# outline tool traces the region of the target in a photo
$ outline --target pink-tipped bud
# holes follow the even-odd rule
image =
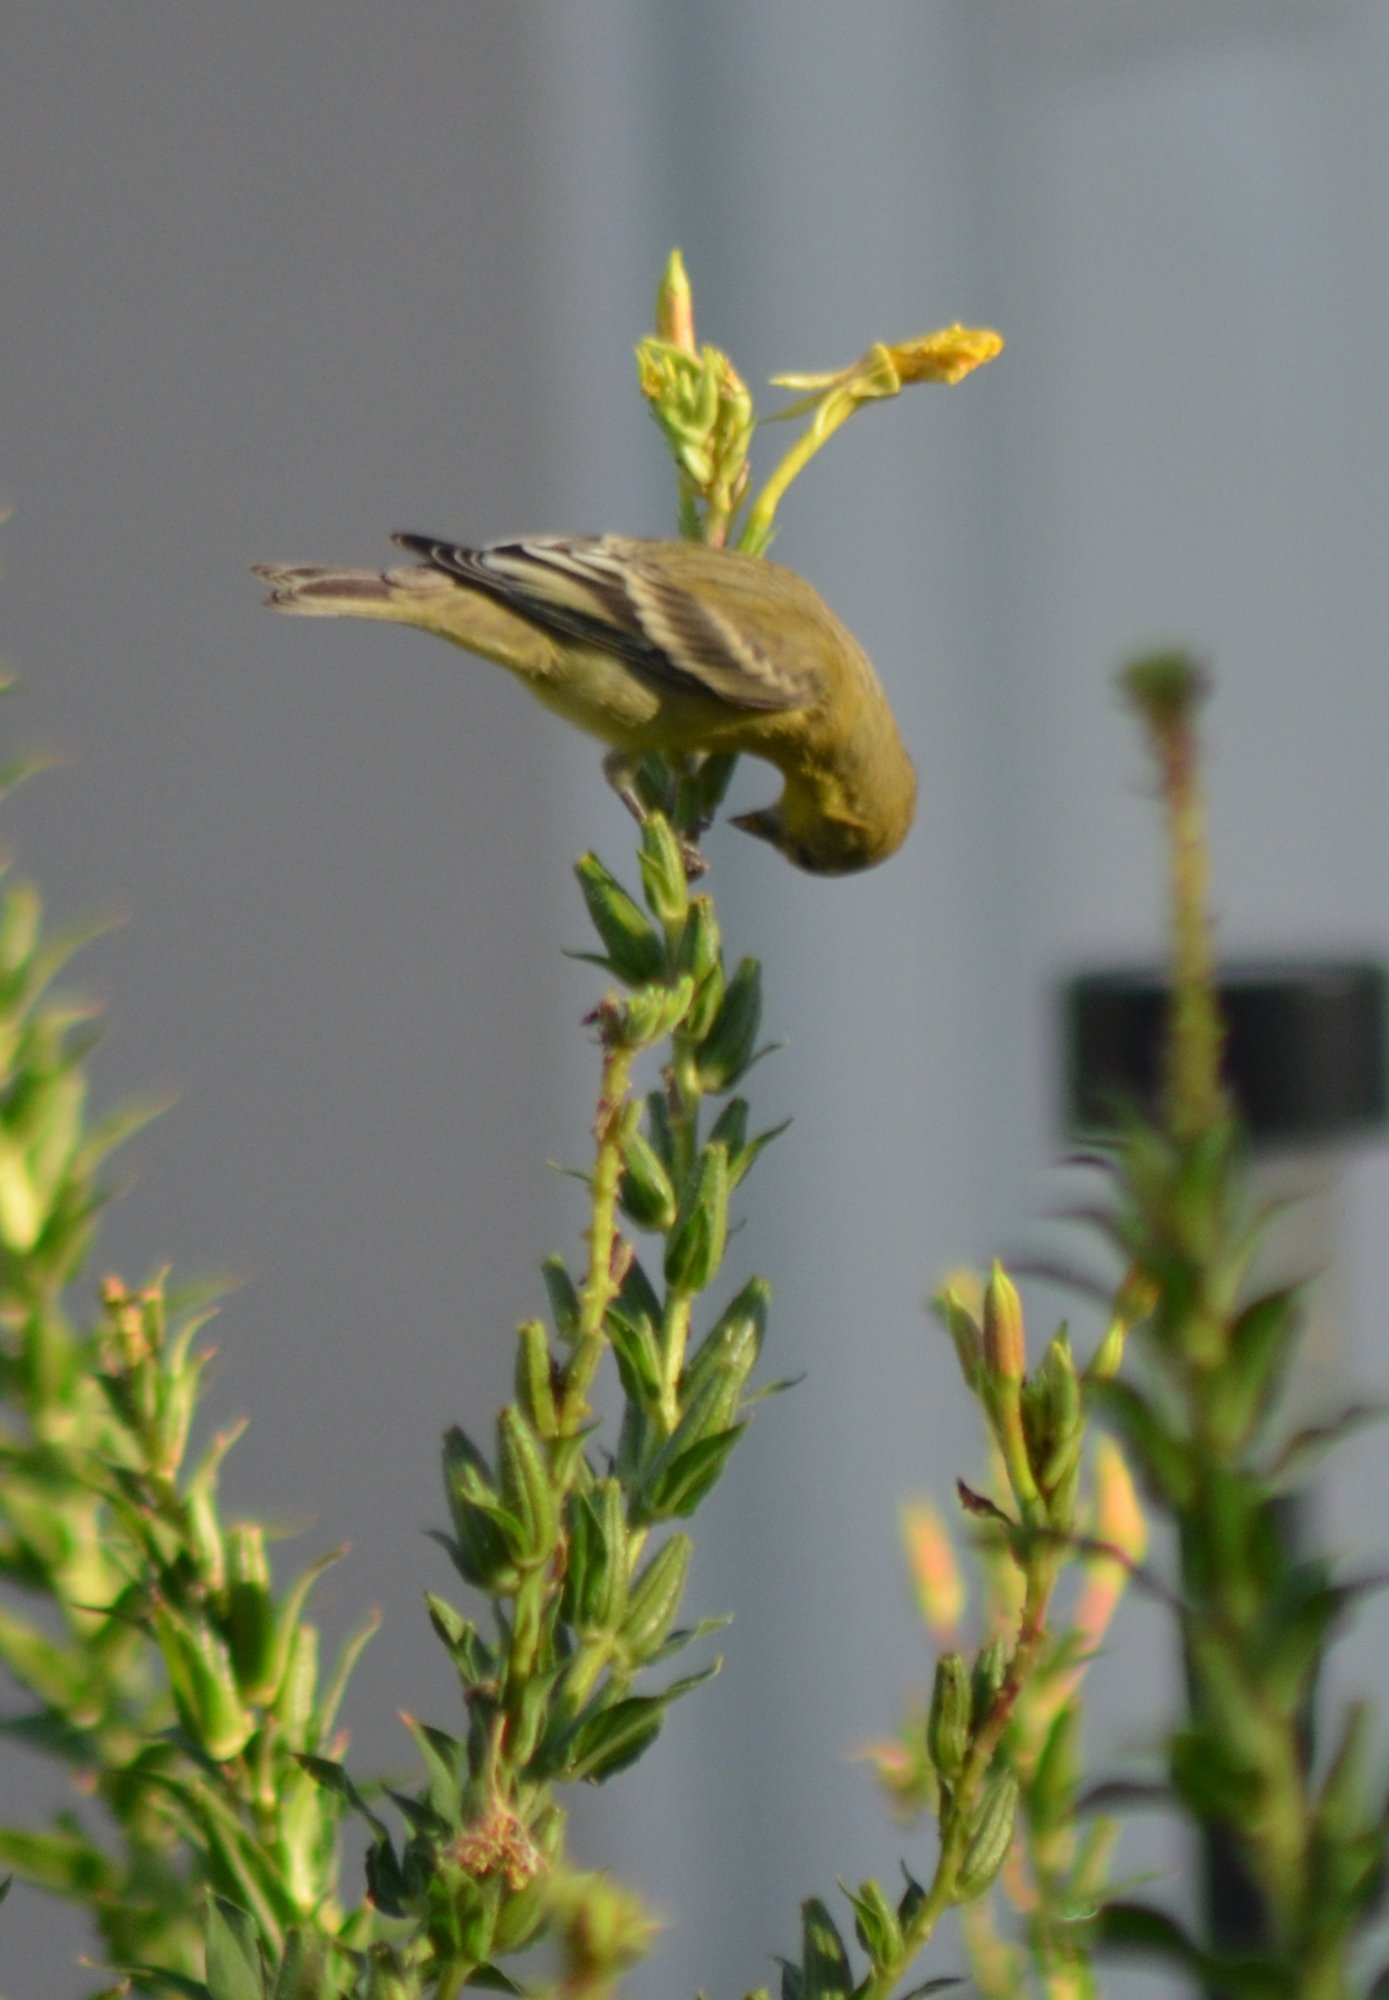
[[[999,1262],[995,1260],[985,1289],[983,1312],[983,1351],[986,1377],[995,1381],[1022,1383],[1026,1370],[1025,1334],[1021,1301],[1017,1290]]]
[[[655,312],[655,332],[660,339],[690,355],[697,353],[691,288],[680,251],[673,249],[658,288]]]
[[[1147,1524],[1129,1467],[1120,1448],[1111,1438],[1101,1435],[1096,1441],[1093,1479],[1094,1487],[1095,1531],[1098,1539],[1115,1547],[1131,1562],[1141,1561],[1146,1552],[1148,1536]]]
[[[966,1590],[947,1531],[936,1509],[927,1501],[908,1504],[903,1511],[902,1529],[920,1613],[934,1636],[946,1643],[955,1636],[965,1607]]]

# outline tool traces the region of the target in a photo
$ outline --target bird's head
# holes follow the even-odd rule
[[[808,816],[800,823],[785,813],[785,798],[773,806],[731,816],[730,823],[747,833],[768,842],[797,867],[809,873],[826,876],[848,874],[872,867],[895,852],[906,832],[905,825],[900,830],[868,825],[857,819]]]

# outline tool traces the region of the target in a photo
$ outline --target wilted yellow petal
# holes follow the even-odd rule
[[[890,347],[887,351],[904,385],[920,381],[940,381],[953,384],[996,357],[1005,346],[1002,337],[992,329],[972,328],[958,324]]]

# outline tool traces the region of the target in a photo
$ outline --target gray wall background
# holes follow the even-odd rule
[[[97,1075],[107,1097],[173,1083],[180,1102],[132,1151],[139,1181],[109,1219],[103,1264],[245,1275],[220,1322],[215,1416],[253,1418],[225,1480],[229,1502],[304,1528],[282,1563],[351,1541],[319,1599],[331,1635],[384,1608],[348,1710],[361,1766],[409,1768],[398,1707],[449,1724],[456,1696],[420,1607],[446,1568],[420,1531],[440,1518],[435,1442],[448,1417],[483,1423],[506,1391],[514,1321],[537,1308],[539,1256],[575,1246],[576,1198],[543,1162],[583,1160],[594,1061],[577,1024],[594,986],[556,947],[585,941],[569,858],[628,846],[593,753],[489,668],[381,628],[277,623],[258,611],[253,559],[378,560],[394,527],[476,538],[532,529],[668,531],[670,482],[629,359],[667,247],[684,246],[705,335],[730,348],[752,382],[956,318],[1002,327],[1008,352],[978,379],[861,418],[794,493],[777,553],[812,576],[878,661],[923,774],[922,819],[907,851],[879,875],[815,884],[732,832],[710,841],[730,944],[765,956],[771,1027],[788,1048],[757,1075],[759,1108],[797,1121],[750,1189],[736,1258],[777,1285],[769,1369],[808,1380],[766,1410],[710,1510],[692,1591],[699,1612],[736,1611],[723,1678],[679,1710],[646,1765],[581,1812],[584,1851],[640,1884],[670,1919],[661,1957],[634,1991],[740,1993],[794,1940],[798,1898],[894,1865],[904,1846],[853,1758],[930,1670],[899,1570],[897,1506],[972,1464],[963,1391],[920,1301],[946,1265],[1028,1241],[1055,1141],[1053,982],[1071,964],[1154,947],[1160,879],[1145,769],[1109,691],[1115,662],[1149,640],[1191,640],[1215,660],[1211,761],[1221,934],[1229,949],[1387,949],[1386,622],[1389,14],[1377,0],[758,0],[535,0],[523,9],[473,0],[240,0],[237,6],[11,0],[0,28],[0,313],[5,659],[24,684],[5,709],[8,744],[61,746],[72,762],[6,807],[7,834],[59,917],[130,911],[83,967],[111,1014]],[[1383,1389],[1377,1301],[1389,1286],[1389,1171],[1369,1154],[1343,1184],[1349,1369]],[[1140,1744],[1165,1712],[1165,1632],[1136,1611],[1096,1675],[1100,1758]],[[0,1987],[10,2000],[63,2000],[91,1989],[63,1915],[17,1891],[0,1921]],[[1328,1505],[1332,1532],[1373,1553],[1388,1496],[1373,1444],[1344,1455]],[[1383,1618],[1371,1613],[1345,1654],[1347,1684],[1382,1684]],[[44,1811],[48,1774],[7,1754],[3,1783]]]

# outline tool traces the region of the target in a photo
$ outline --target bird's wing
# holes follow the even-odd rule
[[[649,680],[686,693],[704,694],[745,710],[779,711],[804,707],[816,691],[806,676],[762,644],[755,619],[736,617],[743,590],[719,591],[734,579],[723,565],[743,566],[754,559],[702,550],[677,578],[654,552],[669,546],[612,537],[591,539],[535,538],[468,549],[418,535],[396,534],[393,539],[437,569],[494,597],[539,626],[595,645],[622,659]],[[736,613],[730,617],[715,599],[726,596]]]

